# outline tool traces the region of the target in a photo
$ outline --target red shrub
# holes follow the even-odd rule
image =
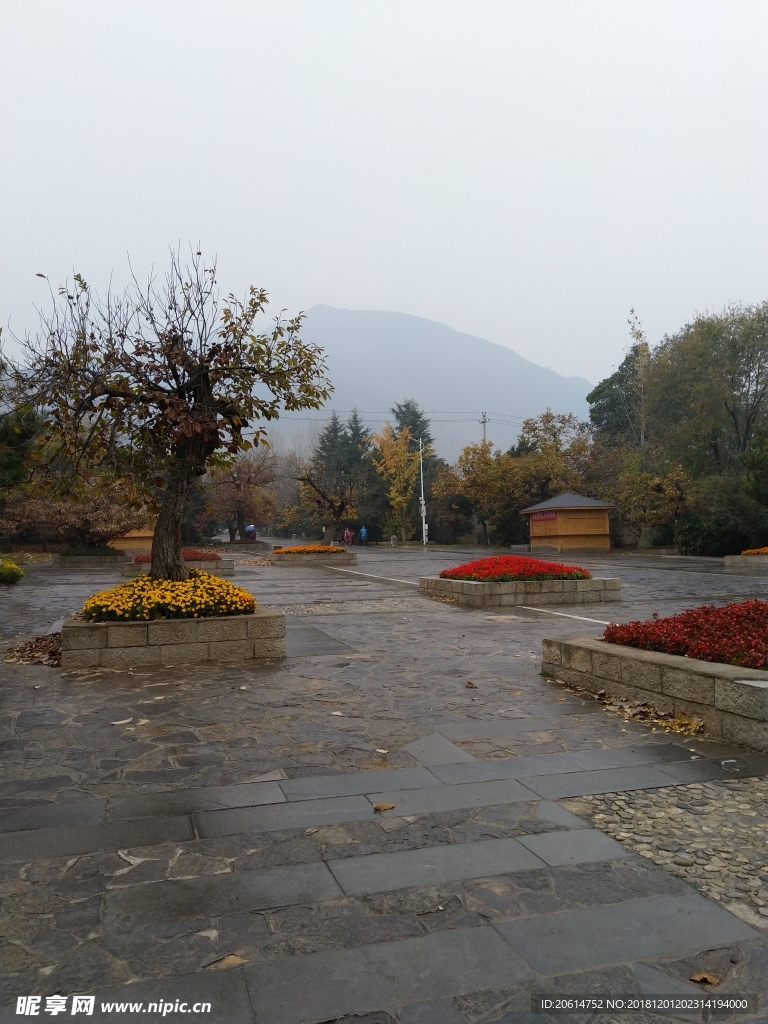
[[[183,558],[187,561],[216,561],[221,560],[221,556],[217,553],[204,550],[190,549],[186,549],[182,551]],[[151,561],[151,554],[143,554],[135,557],[133,561],[139,563],[147,563]]]
[[[712,662],[755,668],[768,667],[768,601],[750,600],[721,607],[704,606],[688,610],[670,617],[608,625],[602,638],[612,643]]]
[[[440,572],[440,578],[487,582],[591,579],[591,573],[585,569],[542,560],[526,556],[503,555],[483,558]]]

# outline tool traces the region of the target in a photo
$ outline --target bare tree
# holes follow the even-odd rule
[[[54,468],[71,490],[87,487],[92,473],[122,482],[127,501],[147,500],[159,510],[152,548],[151,576],[180,581],[188,576],[181,554],[181,528],[185,507],[195,480],[207,471],[227,468],[241,453],[259,445],[265,433],[261,422],[275,420],[282,411],[320,407],[331,392],[321,349],[299,339],[303,314],[287,320],[277,317],[268,333],[254,334],[254,324],[268,302],[266,291],[251,286],[243,302],[231,295],[220,305],[215,264],[205,265],[200,252],[193,252],[186,266],[172,250],[169,270],[160,284],[152,275],[144,286],[135,277],[126,292],[95,295],[79,274],[73,285],[52,293],[52,311],[41,315],[41,331],[23,339],[23,359],[12,366],[17,404],[47,409],[52,424],[41,448],[42,464]],[[244,435],[253,426],[252,440]]]

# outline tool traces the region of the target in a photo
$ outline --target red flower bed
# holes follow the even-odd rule
[[[751,600],[720,607],[702,606],[670,617],[608,625],[602,638],[611,643],[713,662],[752,668],[768,668],[768,601]]]
[[[568,580],[591,579],[591,573],[584,568],[545,561],[527,556],[504,555],[482,558],[439,573],[441,578],[485,582]]]
[[[183,558],[187,561],[216,561],[221,560],[221,556],[217,553],[204,550],[190,549],[186,549],[182,551]],[[143,554],[135,557],[133,561],[137,563],[147,563],[151,561],[151,554]]]

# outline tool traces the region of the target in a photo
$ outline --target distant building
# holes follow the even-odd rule
[[[537,553],[595,550],[610,551],[609,511],[616,505],[580,495],[569,491],[523,510],[521,514],[529,517],[529,534],[532,553]]]

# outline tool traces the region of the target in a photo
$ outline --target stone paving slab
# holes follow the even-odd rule
[[[382,817],[399,817],[412,814],[433,813],[477,807],[487,807],[510,803],[535,800],[535,795],[515,780],[502,780],[489,782],[461,784],[418,790],[404,790],[378,793],[375,797],[375,802],[395,804],[394,809],[382,811]]]
[[[86,799],[78,802],[59,804],[26,806],[0,810],[0,832],[19,831],[30,829],[52,828],[64,826],[94,824],[106,820],[107,799]]]
[[[346,822],[363,821],[374,817],[373,805],[363,795],[291,802],[280,805],[204,812],[194,816],[200,838],[211,838],[253,832],[263,832],[342,824]]]
[[[403,749],[423,765],[458,763],[474,761],[474,757],[438,733],[434,733],[405,746]]]
[[[555,802],[543,800],[539,802],[534,813],[536,818],[542,820],[554,823],[566,828],[584,828],[586,823],[583,819],[579,817]]]
[[[328,866],[346,894],[351,895],[391,891],[418,886],[434,885],[445,882],[537,869],[544,866],[544,862],[516,839],[508,838],[387,854],[378,854],[328,861]],[[627,854],[619,844],[607,841],[619,849],[619,856]]]
[[[133,819],[190,813],[212,809],[244,807],[283,803],[287,800],[277,782],[264,782],[235,786],[189,789],[165,793],[144,794],[135,796],[110,798],[108,816],[110,820]]]
[[[614,860],[628,855],[626,848],[597,829],[582,829],[520,837],[519,842],[549,866],[557,866]]]
[[[561,775],[552,775],[536,777],[522,777],[520,782],[533,792],[547,799],[556,800],[583,795],[662,787],[672,784],[671,777],[656,766],[641,765],[631,767],[577,772]]]
[[[532,976],[530,968],[493,929],[487,927],[440,933],[350,950],[317,954],[247,967],[243,970],[258,1024],[317,1024],[350,1014],[362,1014],[383,1008],[455,995],[481,988],[508,986]]]
[[[338,796],[373,794],[395,787],[399,789],[414,789],[427,788],[440,785],[441,781],[424,768],[410,768],[362,772],[342,773],[330,776],[312,776],[280,782],[280,788],[289,801],[304,800]]]
[[[565,716],[576,716],[597,713],[603,710],[603,705],[594,700],[576,701],[572,699],[555,703],[521,704],[518,710],[534,717],[551,718],[557,718]]]
[[[514,719],[477,720],[447,725],[437,725],[437,731],[450,739],[467,740],[500,737],[514,737],[521,733],[533,731],[551,731],[553,726],[551,721],[542,718],[527,717]]]
[[[498,930],[510,944],[539,974],[547,976],[604,965],[615,964],[641,959],[662,957],[757,937],[756,931],[729,913],[698,894],[690,893],[620,903],[496,924]]]
[[[177,1001],[188,1003],[188,1009],[181,1015],[172,1011],[155,1013],[112,1010],[102,1015],[98,1008],[93,1016],[77,1015],[75,1019],[100,1024],[119,1020],[120,1024],[167,1024],[170,1019],[182,1020],[187,1024],[255,1024],[255,1017],[241,971],[223,970],[188,975],[178,978],[143,981],[139,984],[123,985],[96,991],[96,1007],[100,1008],[102,1003],[142,1003],[147,1006],[151,1003],[171,1003],[174,1007]],[[45,1020],[72,1020],[71,1015],[50,1017],[43,1012],[38,1019]],[[211,1007],[210,1011],[193,1012],[192,1008],[199,1003],[208,1003]],[[8,1014],[8,1021],[17,1022],[24,1019],[14,1014]],[[5,1020],[0,1009],[0,1021],[5,1024]],[[94,991],[84,984],[83,989]],[[69,999],[68,1010],[72,1007]]]
[[[124,921],[135,921],[141,924],[209,917],[335,899],[343,894],[325,863],[310,863],[187,879],[172,880],[110,890],[105,897],[104,926],[114,928]]]
[[[152,845],[170,841],[180,842],[194,839],[195,835],[190,817],[178,816],[126,822],[109,822],[100,824],[0,833],[0,862],[33,861],[55,856],[61,857],[86,854],[102,850],[111,850]]]
[[[658,765],[660,771],[670,779],[670,784],[684,784],[732,778],[734,773],[728,767],[706,759],[699,759],[694,761],[662,764]]]
[[[464,783],[500,780],[548,774],[561,774],[577,770],[569,759],[559,754],[543,754],[510,758],[501,758],[490,760],[475,760],[470,763],[460,763],[431,765],[429,770],[442,782],[448,785]]]
[[[449,1001],[442,999],[417,1002],[401,1007],[400,1012],[400,1024],[466,1024],[466,1019]]]
[[[663,743],[617,747],[598,750],[576,751],[568,751],[564,756],[582,770],[590,770],[619,767],[631,767],[636,765],[688,761],[695,755],[682,743]]]

